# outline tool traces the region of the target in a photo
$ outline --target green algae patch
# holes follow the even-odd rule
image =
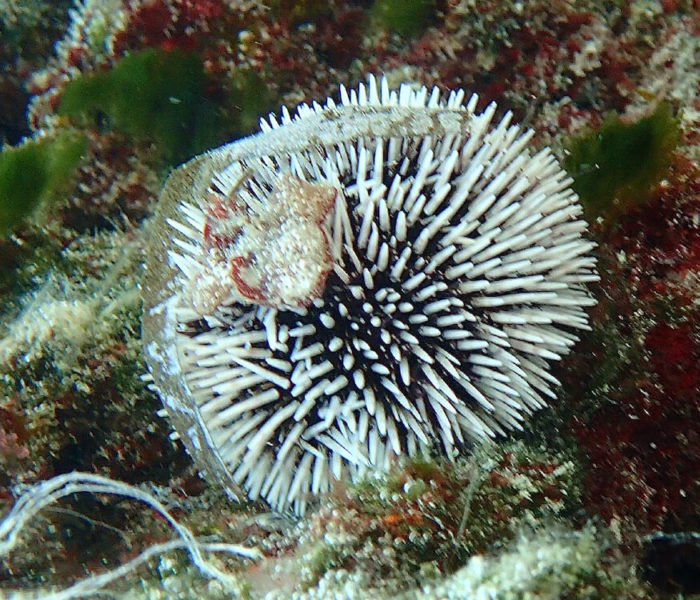
[[[403,36],[416,36],[422,33],[428,26],[433,18],[435,11],[435,2],[431,0],[376,0],[371,9],[371,13],[380,27],[397,33]]]
[[[228,120],[231,139],[257,132],[261,116],[273,112],[277,113],[279,109],[279,99],[272,94],[262,77],[251,69],[241,68],[235,70],[225,84],[226,104],[226,112],[230,116]]]
[[[128,56],[120,60],[109,71],[81,76],[69,83],[63,92],[58,112],[79,125],[118,131],[136,142],[151,142],[166,163],[175,164],[222,142],[223,118],[222,111],[207,95],[207,79],[200,59],[195,54],[178,51],[167,52],[151,48]]]
[[[36,207],[64,184],[78,165],[85,148],[86,141],[84,137],[71,132],[65,132],[56,137],[27,142],[17,147],[4,148],[0,154],[0,235],[5,235],[11,231],[36,209]]]
[[[680,139],[679,119],[672,114],[669,104],[661,103],[651,115],[628,125],[614,115],[607,117],[599,128],[571,141],[564,166],[574,179],[573,188],[578,194],[589,217],[604,215],[613,217],[624,213],[633,206],[642,204],[650,198],[653,186],[663,177],[671,161],[672,154]]]

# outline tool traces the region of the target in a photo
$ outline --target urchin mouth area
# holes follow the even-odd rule
[[[473,318],[446,285],[433,282],[409,293],[388,274],[365,266],[360,273],[347,277],[348,283],[336,273],[330,275],[324,298],[313,303],[304,319],[306,323],[314,323],[313,352],[327,367],[313,378],[300,377],[291,391],[292,395],[308,394],[315,386],[336,394],[359,416],[365,413],[375,420],[377,433],[388,440],[394,453],[415,452],[419,446],[430,447],[434,441],[432,432],[439,432],[446,452],[452,452],[455,445],[463,443],[460,426],[456,421],[463,404],[445,380],[449,377],[442,363],[447,363],[455,370],[459,369],[459,352],[452,342],[441,337],[440,325],[449,321],[453,331],[460,326],[463,339],[474,336],[469,330]],[[308,358],[311,348],[302,344],[292,356]],[[367,431],[362,429],[357,435],[366,444]]]

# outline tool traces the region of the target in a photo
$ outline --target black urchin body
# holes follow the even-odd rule
[[[441,102],[438,92],[412,91],[406,85],[394,92],[370,79],[369,87],[342,93],[343,104],[299,108],[299,116],[270,124],[263,133],[203,155],[175,172],[164,192],[159,220],[163,224],[149,259],[144,327],[149,367],[176,429],[203,467],[232,490],[243,487],[251,498],[264,497],[274,508],[303,511],[310,494],[323,493],[348,467],[352,474],[369,467],[385,469],[395,455],[416,453],[438,445],[450,457],[470,440],[489,437],[520,426],[523,416],[544,405],[556,382],[547,365],[567,352],[576,339],[572,329],[587,327],[584,307],[592,303],[583,284],[596,278],[579,206],[567,178],[547,149],[533,156],[526,149],[531,134],[509,124],[508,116],[488,131],[494,107],[475,115],[475,97],[463,106],[461,91]],[[206,315],[192,309],[192,289],[202,282],[217,288],[200,265],[218,264],[201,258],[202,231],[207,229],[206,189],[259,212],[282,178],[284,190],[297,190],[289,180],[299,179],[306,186],[294,203],[303,204],[307,195],[335,196],[333,208],[320,225],[328,241],[332,268],[315,294],[294,306],[267,301],[263,290],[257,304],[222,286],[222,299]],[[279,273],[278,265],[266,264],[251,242],[245,264],[262,278]],[[255,217],[269,229],[272,216]],[[237,224],[232,240],[245,237]],[[243,282],[244,294],[259,293]]]

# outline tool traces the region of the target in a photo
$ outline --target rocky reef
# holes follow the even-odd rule
[[[700,236],[698,2],[691,0],[480,2],[461,0],[248,1],[244,0],[84,0],[55,2],[0,0],[0,142],[0,512],[6,514],[33,490],[42,501],[0,524],[0,592],[48,594],[85,580],[121,598],[163,598],[671,598],[698,593],[700,539]],[[572,178],[594,240],[600,282],[590,288],[598,303],[589,310],[591,327],[552,373],[560,382],[550,406],[530,417],[523,431],[476,445],[452,461],[433,454],[397,461],[389,472],[373,472],[356,481],[338,482],[300,517],[272,512],[265,504],[233,500],[200,474],[160,411],[162,401],[149,389],[141,339],[141,281],[159,191],[171,169],[202,151],[252,133],[269,112],[338,95],[338,84],[354,86],[371,74],[384,74],[394,87],[402,82],[477,93],[479,110],[496,101],[496,120],[510,110],[516,122],[534,130],[532,148],[551,147]],[[122,486],[90,481],[54,496],[40,483],[77,472],[108,478]],[[105,573],[124,575],[99,583]]]

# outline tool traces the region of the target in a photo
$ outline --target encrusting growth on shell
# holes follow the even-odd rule
[[[436,449],[451,457],[472,441],[522,427],[523,416],[543,406],[558,382],[548,370],[577,341],[573,330],[588,328],[584,307],[594,304],[584,285],[597,279],[577,196],[548,148],[533,154],[527,147],[533,133],[510,124],[509,114],[491,128],[495,105],[478,114],[474,95],[465,104],[461,89],[443,97],[437,89],[389,88],[385,79],[369,78],[368,84],[340,92],[340,103],[301,105],[294,116],[283,110],[282,119],[263,120],[261,133],[207,152],[174,171],[162,193],[145,283],[144,339],[149,369],[177,432],[203,469],[234,495],[242,488],[251,499],[263,498],[276,509],[303,512],[310,497],[328,490],[332,479],[372,468],[387,469],[394,456]]]
[[[269,306],[305,306],[321,294],[332,263],[324,222],[334,203],[336,189],[324,184],[310,183],[285,173],[278,177],[264,202],[257,201],[234,189],[227,195],[211,191],[206,208],[201,240],[195,262],[179,263],[187,278],[184,293],[191,301],[192,309],[201,314],[211,314],[221,303],[248,302]]]

